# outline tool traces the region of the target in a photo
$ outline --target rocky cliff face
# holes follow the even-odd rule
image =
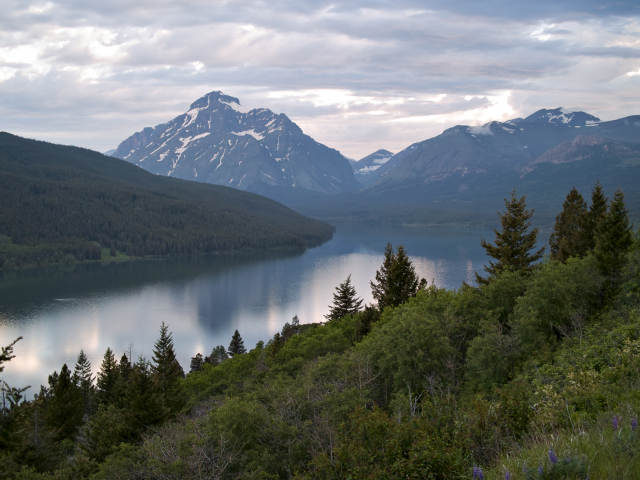
[[[112,155],[137,165],[153,173],[231,187],[268,195],[280,191],[332,194],[352,190],[360,187],[346,158],[337,151],[319,143],[303,133],[301,129],[284,114],[277,114],[267,109],[245,109],[237,99],[218,92],[211,92],[191,104],[189,111],[164,124],[146,128],[123,141]]]

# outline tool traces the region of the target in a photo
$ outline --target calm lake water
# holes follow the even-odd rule
[[[66,363],[72,368],[80,348],[84,349],[96,372],[107,347],[111,347],[119,357],[131,347],[135,354],[150,357],[162,321],[168,323],[173,334],[179,361],[185,370],[189,369],[190,358],[198,352],[207,355],[216,344],[228,345],[234,330],[238,329],[248,349],[252,349],[259,340],[267,341],[297,314],[302,323],[323,321],[336,286],[350,274],[359,295],[368,303],[372,301],[369,284],[382,263],[384,247],[389,240],[395,246],[403,243],[420,276],[450,289],[459,288],[463,281],[474,283],[474,271],[480,272],[487,258],[480,244],[480,237],[493,240],[494,233],[483,231],[361,226],[339,226],[332,240],[321,246],[299,254],[265,253],[222,255],[156,260],[144,260],[115,264],[92,264],[0,273],[0,345],[5,345],[18,336],[25,337],[15,347],[16,358],[6,365],[3,377],[12,386],[32,385],[30,396],[46,383],[48,375]]]

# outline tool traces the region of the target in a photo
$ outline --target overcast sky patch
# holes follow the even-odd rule
[[[579,108],[606,120],[640,113],[640,9],[636,2],[603,3],[593,0],[520,2],[486,1],[365,1],[340,2],[275,0],[271,2],[240,0],[232,2],[147,0],[89,2],[76,0],[30,2],[5,0],[0,21],[0,129],[15,134],[106,151],[136,131],[164,122],[187,110],[190,103],[213,89],[237,97],[245,107],[266,107],[289,116],[310,136],[352,158],[360,158],[382,147],[395,152],[458,124],[478,126],[487,122],[528,115],[541,108]]]

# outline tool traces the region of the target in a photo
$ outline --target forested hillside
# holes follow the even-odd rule
[[[135,257],[204,253],[253,249],[286,248],[300,249],[330,239],[334,227],[298,214],[276,202],[256,195],[224,187],[207,185],[153,175],[126,162],[84,149],[26,139],[0,132],[0,267],[11,268],[25,264],[39,264],[101,259],[105,247],[114,257],[118,251]]]
[[[573,479],[640,479],[640,431],[636,428],[640,404],[640,236],[631,229],[622,191],[606,192],[597,184],[587,202],[578,191],[570,192],[557,219],[551,241],[551,255],[539,261],[545,239],[531,226],[532,212],[515,191],[506,200],[495,238],[482,241],[490,259],[477,287],[466,285],[453,292],[419,280],[404,248],[387,246],[384,261],[370,285],[377,304],[363,308],[348,278],[337,288],[325,324],[300,325],[296,318],[265,345],[262,341],[248,353],[237,331],[228,348],[218,346],[193,358],[186,379],[176,361],[169,329],[163,324],[151,360],[122,358],[107,350],[94,383],[87,359],[81,351],[74,372],[65,364],[32,401],[22,402],[20,389],[4,387],[6,398],[2,415],[0,467],[1,478],[41,479],[60,478],[132,479],[153,478],[296,479]],[[11,360],[12,346],[4,348],[0,362]]]

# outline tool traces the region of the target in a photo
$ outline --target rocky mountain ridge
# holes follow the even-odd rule
[[[347,160],[337,151],[319,143],[303,133],[301,129],[284,114],[277,114],[266,108],[249,110],[241,105],[238,99],[218,92],[211,92],[192,103],[188,111],[166,123],[146,128],[123,141],[112,155],[127,161],[156,174],[233,187],[276,198],[281,191],[294,191],[330,194],[356,189],[360,187]]]

